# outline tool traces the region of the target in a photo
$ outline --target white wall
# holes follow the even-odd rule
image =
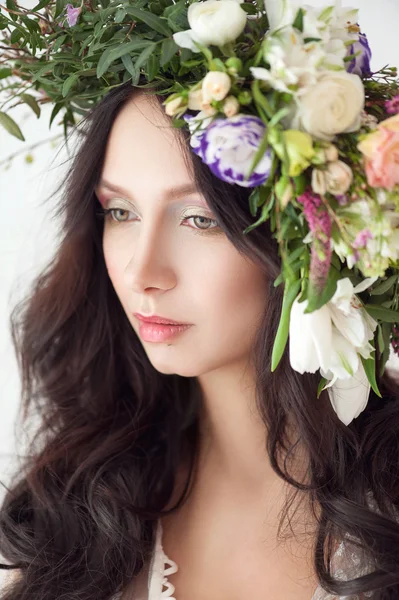
[[[61,165],[68,155],[63,151],[57,158],[56,151],[49,142],[33,150],[34,162],[30,164],[25,163],[25,154],[15,158],[10,169],[5,172],[1,163],[4,158],[17,151],[41,140],[45,140],[58,133],[62,142],[62,131],[55,121],[50,132],[48,126],[51,106],[43,106],[42,117],[38,120],[29,108],[17,107],[11,113],[22,127],[27,142],[23,143],[12,137],[0,127],[0,343],[0,480],[4,480],[13,462],[17,449],[17,441],[22,438],[14,432],[19,404],[19,377],[10,341],[8,326],[9,313],[14,302],[10,295],[13,289],[19,296],[29,283],[36,272],[44,265],[54,249],[57,229],[49,216],[52,203],[43,204],[69,164]],[[399,22],[399,0],[358,0],[351,3],[361,8],[361,24],[363,31],[368,34],[374,53],[373,68],[383,67],[388,62],[399,67],[399,46],[397,42],[397,30]],[[316,5],[325,4],[325,0],[307,0]],[[4,99],[0,97],[0,110]],[[30,4],[19,2],[25,6]]]

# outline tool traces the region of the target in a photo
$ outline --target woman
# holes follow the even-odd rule
[[[337,417],[324,390],[317,401],[318,376],[298,373],[291,368],[286,351],[276,373],[270,373],[271,352],[282,301],[281,288],[272,285],[281,268],[275,241],[266,225],[245,236],[242,232],[252,221],[248,206],[248,189],[222,182],[189,149],[186,132],[173,128],[158,99],[126,83],[108,93],[83,122],[84,138],[64,185],[63,236],[56,255],[14,317],[13,331],[23,375],[25,408],[38,408],[43,422],[23,473],[19,473],[4,501],[0,519],[0,553],[19,570],[1,596],[2,600],[72,598],[100,600],[118,596],[140,600],[221,598],[291,600],[399,597],[399,526],[395,517],[399,499],[398,472],[399,388],[387,372],[379,383],[383,400],[372,393],[366,410],[346,428]],[[143,316],[158,316],[181,325],[146,325]]]

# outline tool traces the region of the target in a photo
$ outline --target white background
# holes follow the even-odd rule
[[[38,120],[30,108],[15,107],[10,113],[23,130],[27,142],[22,142],[13,137],[0,127],[0,371],[0,480],[4,482],[14,463],[17,450],[21,453],[23,445],[21,432],[16,430],[20,388],[18,371],[11,344],[8,321],[11,309],[33,277],[48,260],[55,248],[56,224],[51,220],[50,209],[58,199],[44,202],[55,188],[68,165],[68,153],[60,146],[63,142],[59,113],[49,131],[48,125],[52,106],[42,106],[42,117]],[[399,67],[399,46],[397,42],[399,22],[399,0],[358,0],[351,3],[347,3],[361,8],[361,28],[368,35],[374,55],[372,66],[375,70],[389,63]],[[49,142],[29,151],[31,145],[58,135],[60,143],[55,149]],[[1,163],[7,157],[22,149],[23,153],[16,157],[7,171]],[[308,4],[321,5],[326,4],[326,0],[309,0]],[[27,153],[33,154],[34,160],[30,165],[24,160]],[[37,3],[20,2],[24,7],[33,6]],[[6,98],[0,96],[0,111]]]

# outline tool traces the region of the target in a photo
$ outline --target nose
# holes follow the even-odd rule
[[[173,288],[176,284],[176,274],[172,265],[170,241],[163,237],[159,230],[150,232],[142,230],[140,234],[136,240],[134,250],[124,272],[124,281],[126,286],[135,293],[142,293],[150,289],[167,290]]]

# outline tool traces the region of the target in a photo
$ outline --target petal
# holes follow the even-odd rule
[[[324,305],[319,309],[311,313],[304,315],[309,318],[307,326],[311,329],[316,352],[320,366],[323,370],[328,371],[330,366],[331,361],[332,335],[333,331],[330,312],[328,306]]]
[[[356,286],[353,291],[355,293],[360,293],[362,292],[372,285],[378,278],[378,276],[373,277],[367,278]]]
[[[335,306],[332,303],[329,309],[333,323],[340,333],[343,336],[356,348],[363,346],[367,341],[365,323],[362,316],[361,310],[351,307],[349,314],[346,315]]]
[[[192,30],[190,29],[184,31],[178,32],[173,34],[173,39],[177,45],[183,48],[187,48],[194,52],[201,52],[195,44],[194,40],[191,34]]]
[[[346,380],[338,379],[333,386],[328,388],[328,391],[331,403],[337,415],[342,422],[347,426],[355,418],[366,408],[368,401],[371,387],[364,370],[362,363],[360,361],[358,370],[354,376]]]
[[[308,303],[306,301],[299,303],[297,298],[293,304],[290,317],[289,349],[290,355],[290,362],[293,369],[301,373],[308,372],[314,373],[321,367],[328,367],[329,360],[331,353],[331,322],[328,310],[325,306],[312,313],[304,313]]]
[[[354,375],[357,371],[359,366],[359,359],[357,351],[351,343],[337,330],[333,328],[332,339],[332,348],[330,356],[330,363],[329,368],[332,374],[341,379],[348,379]]]

